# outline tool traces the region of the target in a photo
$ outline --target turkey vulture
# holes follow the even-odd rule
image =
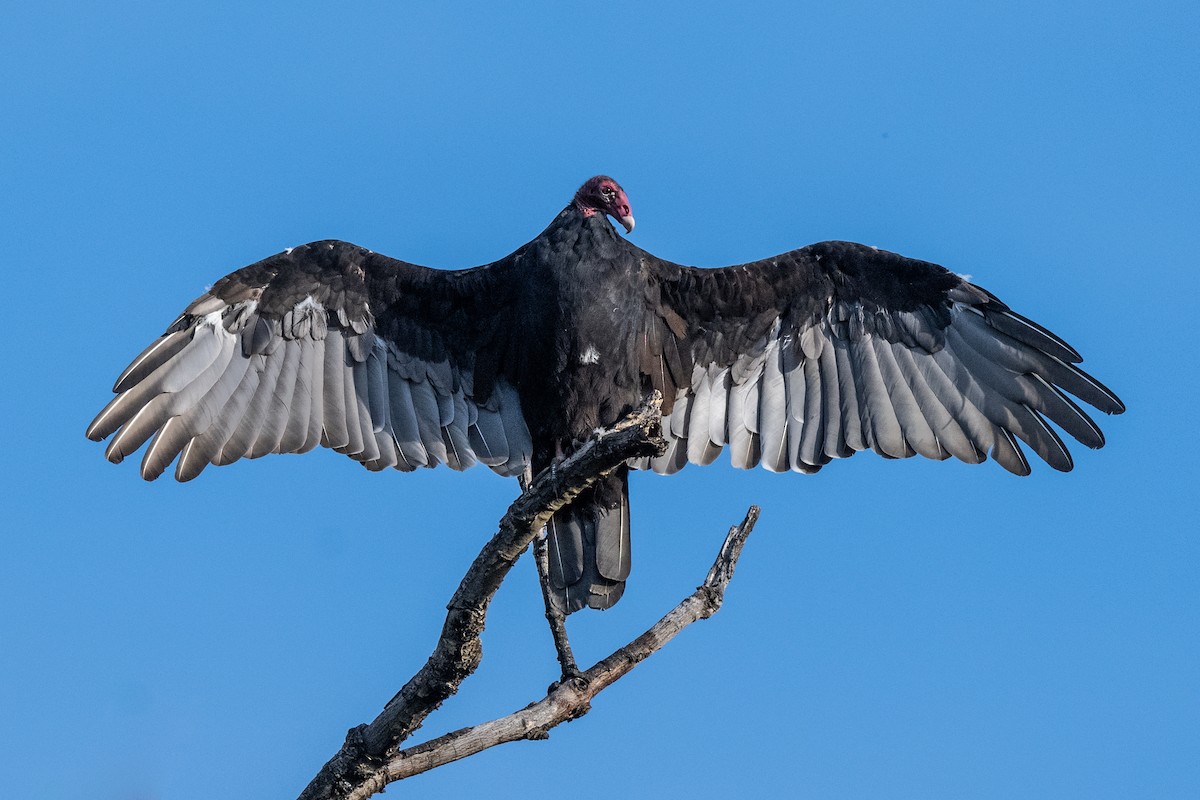
[[[115,396],[86,430],[93,441],[113,435],[105,456],[117,463],[153,438],[142,459],[141,476],[152,481],[174,461],[176,480],[189,481],[209,465],[328,446],[374,470],[448,466],[459,471],[480,462],[506,477],[546,467],[598,428],[615,422],[654,389],[661,391],[665,454],[628,465],[672,474],[688,463],[709,464],[728,446],[734,467],[813,473],[832,460],[870,449],[890,459],[917,455],[979,463],[990,457],[1018,476],[1031,472],[1018,438],[1056,470],[1071,470],[1072,458],[1047,419],[1092,449],[1104,445],[1103,433],[1067,393],[1110,415],[1125,410],[1115,394],[1074,365],[1082,359],[1070,345],[977,286],[940,266],[850,242],[826,241],[759,261],[716,269],[685,267],[644,252],[617,233],[608,216],[631,232],[634,220],[626,192],[608,176],[589,179],[541,234],[499,261],[471,269],[443,271],[399,261],[343,241],[320,241],[289,249],[225,276],[191,304],[116,380]],[[551,580],[560,610],[609,607],[620,598],[631,566],[627,467],[588,490],[554,516],[548,527]]]

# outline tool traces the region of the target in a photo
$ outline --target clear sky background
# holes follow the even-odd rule
[[[121,369],[194,297],[227,271],[299,243],[331,236],[434,267],[464,267],[498,258],[538,234],[590,174],[612,173],[630,193],[639,246],[680,263],[716,266],[767,256],[820,239],[853,239],[940,263],[973,279],[1073,343],[1131,410],[1101,421],[1111,443],[1099,453],[1075,447],[1076,471],[1014,478],[998,467],[854,457],[810,477],[692,467],[671,478],[637,474],[632,481],[636,565],[626,597],[612,612],[574,615],[569,628],[584,665],[638,634],[700,582],[726,530],[753,501],[765,509],[721,614],[695,627],[600,697],[588,717],[555,730],[548,742],[508,745],[393,788],[405,797],[1195,798],[1200,795],[1200,543],[1196,521],[1196,289],[1200,8],[1194,2],[406,4],[394,3],[64,3],[51,0],[0,10],[0,230],[4,233],[3,544],[0,556],[0,797],[130,800],[294,797],[339,745],[347,728],[371,719],[432,649],[448,598],[517,488],[484,470],[373,474],[329,451],[215,467],[191,484],[140,481],[135,460],[115,468],[82,434]],[[426,725],[429,736],[510,712],[539,697],[556,674],[531,562],[522,561],[493,604],[481,672]]]

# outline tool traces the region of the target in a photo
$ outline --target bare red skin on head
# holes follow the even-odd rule
[[[593,216],[598,212],[602,212],[619,220],[633,216],[627,194],[615,180],[607,176],[599,175],[587,180],[577,192],[574,198],[574,203],[587,218]],[[611,189],[614,193],[611,201],[606,200],[603,193],[604,189]]]

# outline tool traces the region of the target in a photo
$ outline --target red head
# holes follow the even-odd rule
[[[592,178],[585,182],[575,195],[573,202],[585,216],[592,216],[598,212],[612,216],[622,224],[627,233],[633,230],[635,222],[626,193],[612,178],[601,175]]]

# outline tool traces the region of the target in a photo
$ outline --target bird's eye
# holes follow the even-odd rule
[[[615,191],[610,187],[605,187],[601,189],[601,193],[605,199],[610,200],[615,196]]]

